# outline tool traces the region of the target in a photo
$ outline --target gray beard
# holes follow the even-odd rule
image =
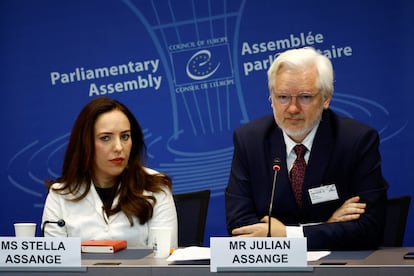
[[[321,120],[322,115],[322,111],[316,119],[308,125],[305,125],[305,127],[301,129],[294,131],[287,129],[280,124],[280,123],[276,118],[276,122],[280,129],[284,132],[290,137],[305,137],[311,132],[314,127],[318,125]],[[275,118],[277,117],[275,116],[274,116]]]

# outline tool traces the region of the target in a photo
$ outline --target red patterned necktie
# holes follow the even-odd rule
[[[295,154],[296,152],[297,157],[294,163],[290,172],[290,178],[292,186],[292,187],[298,206],[301,207],[302,193],[302,187],[303,185],[306,168],[306,162],[304,158],[307,149],[304,145],[300,144],[301,145],[296,145],[294,148]]]

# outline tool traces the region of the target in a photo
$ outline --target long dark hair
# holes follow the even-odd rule
[[[170,177],[165,174],[150,174],[145,171],[143,161],[143,156],[147,153],[142,130],[138,122],[132,113],[125,105],[118,101],[107,97],[100,97],[91,101],[83,108],[74,124],[64,158],[61,176],[55,180],[47,180],[46,185],[49,190],[54,183],[63,183],[61,187],[51,189],[63,194],[73,194],[79,195],[69,200],[76,201],[80,201],[87,195],[90,190],[90,184],[92,180],[93,172],[95,151],[94,142],[94,128],[96,121],[100,115],[115,110],[119,110],[125,114],[130,122],[132,145],[127,167],[119,177],[119,187],[117,191],[119,198],[118,204],[110,210],[107,210],[108,216],[121,211],[125,213],[129,220],[132,227],[133,224],[132,217],[137,217],[141,225],[145,223],[153,216],[153,207],[156,201],[154,196],[147,196],[143,195],[144,190],[155,192],[159,192],[165,187],[171,189],[172,185]]]

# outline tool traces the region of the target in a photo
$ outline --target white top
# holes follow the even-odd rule
[[[167,187],[161,192],[155,193],[144,191],[145,195],[153,195],[156,199],[156,203],[153,210],[153,215],[151,219],[143,225],[140,224],[138,219],[133,217],[134,225],[131,227],[128,219],[123,212],[119,212],[109,217],[108,218],[103,210],[103,204],[92,182],[91,187],[86,197],[79,201],[70,201],[66,198],[73,198],[75,195],[64,195],[57,193],[50,188],[43,211],[42,226],[45,221],[57,221],[61,219],[65,220],[65,226],[61,227],[54,223],[49,223],[45,225],[44,230],[45,237],[79,237],[83,240],[116,239],[123,239],[127,240],[128,248],[151,248],[152,245],[148,245],[149,229],[156,226],[172,227],[171,240],[171,247],[178,248],[178,231],[176,210],[174,200],[171,192]],[[59,187],[63,183],[55,183],[52,187]],[[113,204],[117,204],[119,199],[118,195],[114,200]]]

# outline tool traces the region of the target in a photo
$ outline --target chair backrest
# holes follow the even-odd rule
[[[403,244],[404,238],[407,219],[411,200],[411,196],[407,195],[388,199],[387,206],[386,220],[384,234],[383,247],[401,247]]]
[[[178,247],[197,246],[202,246],[203,244],[206,221],[211,190],[200,190],[202,191],[197,191],[178,194],[173,195],[177,211],[178,223]]]

